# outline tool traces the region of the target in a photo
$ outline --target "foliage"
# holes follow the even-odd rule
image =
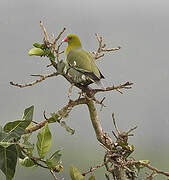
[[[39,157],[34,157],[35,152],[34,143],[33,145],[30,141],[31,137],[31,133],[29,134],[25,134],[25,130],[28,128],[32,128],[32,124],[33,116],[34,106],[32,106],[24,110],[24,112],[23,117],[19,120],[11,122],[9,122],[2,128],[1,126],[0,133],[0,168],[6,177],[6,180],[12,180],[14,176],[17,162],[18,158],[20,164],[25,167],[30,167],[39,166],[51,170],[55,171],[59,173],[59,172],[63,171],[63,167],[61,163],[61,153],[59,149],[55,152],[49,157],[47,157],[47,153],[48,153],[51,147],[52,140],[52,136],[47,122],[45,125],[40,131],[37,136],[37,143],[36,141],[37,150]]]

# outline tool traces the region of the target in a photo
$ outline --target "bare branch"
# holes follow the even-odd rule
[[[107,52],[120,50],[122,48],[120,46],[116,48],[106,49],[102,49],[103,52]]]
[[[84,176],[85,176],[89,173],[91,173],[99,168],[103,167],[105,164],[106,163],[101,163],[103,164],[99,164],[94,167],[92,167],[87,171],[81,174]]]
[[[40,26],[42,30],[44,35],[45,42],[48,46],[50,44],[49,41],[48,35],[46,30],[41,20],[40,22]]]
[[[161,174],[166,176],[169,177],[169,172],[162,171],[158,169],[157,168],[150,165],[150,164],[139,161],[128,161],[123,165],[128,166],[135,165],[140,166],[140,165],[144,166],[153,171],[157,173],[157,174]]]
[[[54,178],[54,180],[59,180],[56,175],[54,171],[51,169],[50,170],[50,171],[52,175]],[[62,180],[63,180],[63,179],[62,178]]]
[[[49,121],[46,120],[44,120],[39,123],[30,128],[26,128],[24,132],[26,134],[31,133],[35,131],[40,129],[45,126],[45,124]]]
[[[68,113],[72,110],[73,107],[78,105],[81,104],[86,104],[87,102],[88,101],[84,98],[79,98],[81,99],[78,99],[74,101],[70,100],[68,104],[56,112],[57,113],[61,111],[65,111],[63,112]],[[31,133],[35,131],[40,129],[45,126],[45,125],[48,121],[48,119],[45,114],[45,120],[44,120],[30,128],[25,129],[25,133],[24,131],[25,134]],[[60,120],[64,117],[59,117],[61,118],[57,121],[55,122],[59,122],[57,123],[61,124],[61,121]]]
[[[106,44],[103,44],[103,38],[102,37],[97,34],[99,33],[95,33],[96,38],[98,42],[98,47],[97,51],[93,52],[92,53],[93,56],[95,60],[96,60],[104,56],[104,53],[102,52],[111,52],[120,50],[122,48],[120,46],[116,48],[112,48],[106,49],[105,50]]]
[[[72,93],[72,88],[73,90],[74,83],[72,83],[71,86],[68,91],[68,98],[70,98]]]
[[[59,50],[60,48],[63,43],[62,41],[58,46],[56,50],[56,44],[59,39],[60,39],[61,35],[65,32],[66,28],[63,28],[63,29],[59,34],[56,39],[52,42],[52,52],[56,52],[56,58],[58,63],[59,61],[59,55],[63,53],[65,51],[59,52]]]
[[[137,126],[133,127],[135,128],[131,128],[127,133],[129,137],[130,136],[134,134],[129,134],[137,128]]]
[[[113,123],[118,134],[119,136],[120,134],[120,132],[116,124],[115,117],[114,118],[114,113],[112,113],[112,115]],[[116,134],[115,137],[117,137]]]
[[[115,90],[118,90],[119,93],[119,89],[129,89],[133,88],[131,86],[134,84],[131,82],[126,82],[126,83],[118,85],[119,86],[115,86],[113,85],[112,87],[108,87],[104,89],[93,89],[93,94],[95,94],[99,92],[103,92]],[[120,93],[122,93],[121,91]]]
[[[62,31],[61,31],[57,37],[54,42],[55,45],[56,43],[60,38],[62,34],[66,31],[66,30],[65,26]]]
[[[103,132],[100,122],[99,123],[97,112],[95,107],[94,104],[93,100],[88,100],[87,104],[90,115],[90,117],[93,127],[95,131],[96,136],[99,142],[101,143],[109,149],[113,149],[112,148],[113,143],[111,138],[106,134]]]
[[[37,84],[47,79],[47,78],[59,75],[57,72],[54,72],[54,73],[46,75],[30,75],[32,76],[39,77],[41,78],[37,80],[32,82],[33,83],[24,84],[20,84],[12,82],[10,82],[11,85],[22,88],[32,86]]]

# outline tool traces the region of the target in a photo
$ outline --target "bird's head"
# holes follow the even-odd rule
[[[63,41],[63,42],[67,42],[69,46],[71,46],[75,48],[77,48],[81,47],[81,43],[80,40],[77,35],[73,34],[68,34],[70,35],[67,35]]]

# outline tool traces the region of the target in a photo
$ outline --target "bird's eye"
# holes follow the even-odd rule
[[[72,37],[68,37],[69,40],[72,40]]]

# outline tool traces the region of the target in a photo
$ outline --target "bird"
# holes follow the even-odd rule
[[[69,34],[64,38],[63,42],[67,42],[68,44],[65,54],[66,58],[64,59],[66,60],[65,63],[68,70],[68,74],[72,77],[74,83],[80,84],[86,86],[87,86],[92,83],[96,83],[100,88],[104,88],[104,87],[101,81],[102,78],[105,78],[98,68],[96,64],[95,65],[95,61],[91,54],[82,48],[82,45],[80,40],[78,36],[74,34]]]

